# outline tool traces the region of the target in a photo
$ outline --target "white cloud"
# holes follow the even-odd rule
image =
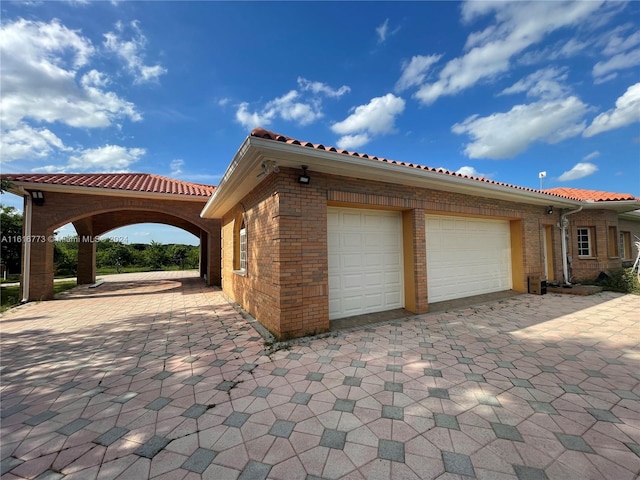
[[[261,111],[257,112],[248,112],[249,105],[246,101],[240,104],[236,113],[236,120],[249,129],[261,126],[268,126],[275,118],[279,117],[284,120],[296,122],[301,125],[307,125],[322,117],[322,113],[318,102],[305,103],[296,101],[299,96],[298,91],[292,90],[286,94],[267,103]]]
[[[319,94],[321,93],[329,97],[338,98],[347,93],[351,91],[350,87],[344,85],[337,89],[334,89],[324,83],[315,81],[311,81],[306,79],[302,77],[298,77],[297,82],[300,87],[302,91],[310,91],[315,94]]]
[[[170,162],[171,174],[172,176],[176,176],[182,173],[182,168],[184,164],[185,163],[183,159],[175,159]]]
[[[482,173],[478,172],[474,167],[470,166],[462,166],[454,173],[465,175],[470,177],[483,178],[487,178],[490,176],[489,175]]]
[[[616,100],[616,104],[615,108],[600,114],[593,120],[591,124],[583,133],[583,137],[590,137],[603,132],[625,126],[635,122],[640,121],[640,83],[636,83],[628,88],[624,94]]]
[[[76,155],[72,155],[64,169],[65,172],[83,171],[100,172],[122,172],[127,171],[129,167],[140,159],[147,151],[142,148],[129,148],[113,145],[105,145],[105,146],[92,149],[87,149]]]
[[[596,158],[600,156],[600,152],[596,150],[585,156],[584,156],[582,160],[586,161],[595,159]]]
[[[380,26],[376,27],[376,33],[378,37],[378,43],[384,43],[386,39],[388,32],[388,27],[389,19],[387,18]]]
[[[439,74],[439,79],[435,82],[422,85],[414,96],[423,104],[431,104],[441,96],[455,94],[472,86],[481,81],[490,80],[509,70],[513,58],[525,50],[538,43],[547,35],[563,27],[579,24],[602,5],[601,1],[579,2],[555,1],[551,2],[469,2],[463,3],[462,12],[463,20],[469,23],[484,15],[493,14],[495,22],[482,31],[472,33],[468,39],[465,54],[448,62]]]
[[[3,162],[9,162],[20,159],[26,159],[45,158],[51,154],[54,150],[69,150],[55,134],[46,128],[34,128],[24,123],[20,123],[3,134],[0,143],[2,153],[1,156]]]
[[[336,90],[321,82],[311,81],[298,76],[297,82],[301,91],[291,90],[287,93],[266,103],[263,107],[253,112],[249,111],[249,102],[240,103],[235,113],[236,120],[248,129],[269,125],[277,118],[296,123],[303,126],[310,124],[323,117],[320,94],[333,98],[338,98],[351,90],[348,86],[342,86]],[[311,97],[303,98],[302,92],[311,92]]]
[[[404,111],[405,105],[405,100],[390,93],[382,97],[375,97],[367,104],[358,106],[353,109],[353,113],[343,121],[335,123],[331,126],[332,131],[342,136],[337,144],[343,148],[347,145],[351,148],[363,145],[369,141],[371,136],[392,133],[395,131],[394,123],[396,118]]]
[[[605,61],[599,62],[594,65],[592,72],[592,74],[596,83],[603,83],[608,80],[617,77],[612,72],[625,69],[632,68],[640,64],[640,48],[636,48],[636,49],[617,54]]]
[[[442,55],[432,55],[428,56],[416,55],[409,61],[404,61],[402,68],[402,74],[395,87],[395,91],[403,91],[411,87],[421,85],[424,81],[431,66],[439,61]]]
[[[104,34],[105,40],[103,44],[108,51],[116,54],[124,60],[130,73],[134,76],[134,83],[157,82],[160,76],[167,73],[167,69],[159,65],[145,65],[144,60],[147,39],[140,29],[138,20],[134,20],[127,25],[123,25],[122,22],[117,22],[115,26],[115,31]],[[129,40],[124,39],[126,29],[131,31]]]
[[[526,92],[526,96],[540,98],[558,98],[564,96],[569,92],[569,88],[565,84],[567,77],[567,69],[561,69],[552,67],[548,67],[537,71],[520,80],[513,85],[503,90],[499,95],[505,95]]]
[[[576,97],[572,96],[565,99],[545,100],[525,105],[516,105],[509,111],[505,113],[496,113],[486,117],[472,116],[452,126],[452,131],[457,134],[467,134],[474,140],[465,146],[464,153],[471,158],[485,158],[498,159],[511,158],[526,150],[530,144],[536,142],[557,143],[563,140],[580,134],[584,129],[585,125],[582,119],[589,108]]]
[[[640,44],[640,31],[636,30],[637,27],[632,24],[628,25],[624,25],[617,28],[607,36],[607,42],[603,50],[604,55],[613,56],[621,52],[632,48]],[[631,29],[633,33],[626,37],[622,37],[621,34],[625,31]]]
[[[107,83],[107,77],[93,69],[80,78],[79,85],[76,80],[79,75],[78,68],[87,66],[89,60],[95,51],[90,41],[78,32],[69,29],[55,20],[50,23],[37,22],[20,19],[14,22],[5,24],[0,29],[0,44],[2,92],[0,119],[6,132],[28,119],[49,123],[60,122],[73,127],[88,128],[107,127],[117,119],[126,118],[136,121],[142,119],[134,105],[113,93],[100,89]]]
[[[560,181],[567,181],[576,180],[590,175],[596,172],[599,168],[594,164],[586,162],[584,163],[578,163],[570,170],[564,172],[558,179]]]

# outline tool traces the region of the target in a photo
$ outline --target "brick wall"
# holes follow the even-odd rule
[[[631,255],[629,259],[625,259],[628,261],[623,262],[625,266],[632,266],[638,254],[638,250],[634,243],[640,239],[640,218],[637,221],[620,218],[619,221],[619,232],[629,232],[630,241],[630,245]]]
[[[120,196],[53,192],[45,191],[45,202],[42,206],[33,205],[32,237],[45,240],[41,242],[32,242],[29,292],[28,299],[33,300],[49,299],[53,297],[53,282],[54,272],[52,239],[54,230],[68,223],[73,223],[80,230],[79,235],[100,235],[115,228],[141,222],[157,222],[177,226],[197,235],[201,231],[207,232],[210,239],[209,249],[208,280],[210,285],[220,284],[220,220],[202,219],[199,215],[207,199],[195,201],[181,201],[165,198],[118,197]],[[91,277],[95,278],[95,247],[89,244],[81,245],[79,250],[83,256],[79,261],[79,278],[82,283],[91,283]]]
[[[598,274],[622,266],[622,262],[619,256],[609,257],[609,227],[614,227],[618,231],[618,216],[616,212],[604,210],[585,210],[567,217],[570,221],[568,248],[568,253],[571,257],[571,270],[572,282],[576,283],[597,278]],[[580,228],[591,228],[596,237],[592,239],[592,247],[595,251],[591,258],[579,257],[578,252],[577,230]]]
[[[559,209],[551,215],[546,214],[546,206],[535,206],[474,196],[348,178],[309,171],[310,185],[299,185],[296,177],[302,172],[282,167],[280,173],[270,175],[237,205],[224,215],[222,229],[223,289],[228,294],[275,334],[284,337],[303,335],[328,330],[328,285],[326,213],[327,205],[402,210],[403,214],[403,231],[411,233],[413,273],[413,303],[414,310],[419,313],[428,311],[425,230],[425,213],[490,217],[512,221],[522,238],[522,262],[513,285],[527,286],[527,276],[544,272],[542,245],[545,225],[556,225],[559,221]],[[248,232],[248,270],[244,276],[233,272],[233,226],[241,214],[245,215]],[[562,277],[561,238],[558,228],[552,230],[554,269],[556,278]]]

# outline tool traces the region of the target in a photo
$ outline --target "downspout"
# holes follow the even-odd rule
[[[566,285],[570,285],[569,275],[568,274],[568,252],[567,237],[566,233],[569,223],[568,216],[582,211],[583,207],[581,206],[574,210],[566,212],[561,215],[560,223],[562,239],[562,249],[563,271],[564,280]]]
[[[29,298],[30,274],[30,265],[31,241],[23,241],[24,248],[22,266],[22,302],[27,302]],[[32,209],[33,207],[31,195],[27,192],[25,196],[24,211],[24,226],[23,239],[31,239],[32,219]]]

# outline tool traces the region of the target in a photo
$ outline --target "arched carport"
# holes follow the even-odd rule
[[[162,223],[180,228],[193,234],[200,239],[200,275],[208,285],[220,285],[221,280],[220,261],[220,220],[202,219],[199,214],[206,202],[215,190],[214,186],[190,183],[151,174],[133,173],[129,174],[8,174],[1,177],[11,181],[11,192],[24,197],[23,255],[22,262],[21,291],[23,301],[52,299],[53,295],[54,265],[54,231],[65,224],[72,223],[78,235],[78,284],[90,284],[96,281],[96,242],[99,236],[116,228],[137,223]]]

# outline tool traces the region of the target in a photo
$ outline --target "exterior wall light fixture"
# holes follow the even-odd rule
[[[553,212],[554,210],[552,205],[547,208],[546,213],[549,215],[553,214]]]
[[[306,185],[310,184],[310,176],[307,175],[307,171],[308,167],[307,165],[302,165],[301,167],[303,171],[303,174],[298,177],[298,182],[301,184],[306,184]]]
[[[44,195],[42,191],[36,190],[34,191],[30,191],[31,197],[35,205],[42,206],[44,203]]]

